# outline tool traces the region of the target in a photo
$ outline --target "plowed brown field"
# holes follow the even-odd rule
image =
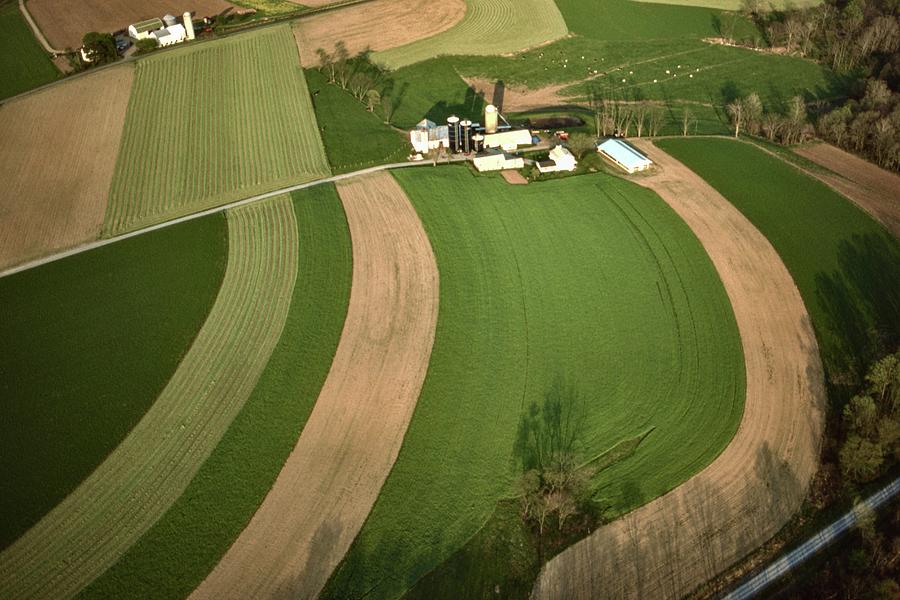
[[[316,404],[295,447],[272,488],[251,521],[207,579],[195,591],[191,598],[311,598],[317,595],[361,528],[396,458],[426,374],[434,338],[438,306],[438,273],[434,255],[419,218],[400,187],[388,172],[344,181],[338,187],[348,219],[353,249],[353,275],[348,314],[333,364]]]
[[[336,41],[344,41],[351,55],[370,49],[374,51],[386,50],[437,34],[450,28],[461,21],[466,11],[466,0],[443,0],[439,3],[428,0],[376,0],[369,2],[311,16],[298,21],[294,29],[299,47],[303,67],[318,65],[316,50],[322,48],[329,52],[333,52]]]
[[[0,108],[0,220],[0,269],[97,238],[104,219],[109,189],[121,136],[134,72],[129,65],[101,71],[4,104]]]
[[[824,414],[824,384],[817,344],[805,307],[794,282],[771,244],[743,215],[697,175],[647,141],[638,144],[661,169],[652,175],[634,177],[634,181],[657,192],[690,226],[710,256],[726,288],[740,330],[746,366],[746,396],[744,417],[732,442],[712,464],[678,488],[598,530],[545,565],[533,592],[534,599],[569,598],[680,598],[769,539],[798,510],[817,467]]]
[[[886,226],[895,236],[900,237],[900,176],[885,170],[861,158],[825,143],[821,143],[813,146],[798,149],[794,151],[839,175],[836,176],[809,171],[810,175],[816,177],[850,199]]]
[[[94,31],[111,32],[126,28],[131,24],[141,20],[171,14],[180,16],[186,11],[192,12],[198,18],[215,15],[235,6],[223,0],[79,0],[75,2],[68,0],[28,0],[27,8],[43,33],[54,47],[59,49],[80,47],[84,34]]]

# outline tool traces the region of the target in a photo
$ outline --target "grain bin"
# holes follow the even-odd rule
[[[460,118],[454,115],[447,118],[448,129],[449,147],[452,152],[459,152],[461,147],[460,132]]]
[[[485,107],[485,132],[489,134],[495,133],[498,128],[498,110],[496,106],[490,104]]]
[[[472,137],[473,133],[472,128],[472,122],[469,120],[464,120],[460,122],[460,145],[463,152],[467,154],[471,152],[472,144]]]
[[[166,14],[163,18],[163,22],[166,27],[168,27],[173,26],[177,24],[177,20],[175,16],[170,14]]]
[[[474,152],[478,153],[483,149],[484,137],[481,133],[472,136],[473,148]]]

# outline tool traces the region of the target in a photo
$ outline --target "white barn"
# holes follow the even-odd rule
[[[519,146],[532,145],[532,136],[530,130],[526,129],[509,129],[507,130],[484,134],[484,148],[501,148],[506,151],[512,151],[517,150]]]
[[[562,146],[558,145],[550,151],[548,160],[536,162],[539,173],[547,173],[563,171],[574,171],[577,166],[577,161],[568,149]]]
[[[494,171],[509,169],[519,169],[524,167],[524,158],[511,155],[500,149],[494,148],[483,151],[477,154],[473,160],[474,165],[479,172]]]
[[[598,145],[597,151],[630,174],[649,169],[653,162],[640,152],[628,144],[620,140],[611,138]]]
[[[153,31],[163,28],[163,23],[159,18],[147,19],[149,20],[142,21],[129,25],[128,30],[129,36],[134,39],[138,40],[150,38]]]
[[[157,40],[158,46],[163,47],[173,45],[184,41],[187,37],[185,27],[179,24],[176,24],[151,32],[150,36]]]
[[[449,147],[449,131],[447,126],[437,126],[434,122],[427,119],[424,119],[418,123],[414,129],[410,131],[410,141],[416,153],[426,154],[442,145],[445,149]]]

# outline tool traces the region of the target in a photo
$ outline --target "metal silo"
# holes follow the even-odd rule
[[[460,119],[454,115],[447,119],[450,150],[455,153],[460,151]]]
[[[498,110],[494,105],[490,104],[485,107],[485,132],[489,134],[497,132],[498,127]]]
[[[484,136],[479,133],[472,136],[473,148],[476,153],[480,152],[483,148]]]
[[[472,122],[469,120],[464,120],[459,123],[461,128],[460,135],[460,142],[463,152],[467,153],[467,154],[471,152],[472,144]]]

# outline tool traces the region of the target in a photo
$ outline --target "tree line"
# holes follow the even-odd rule
[[[334,51],[330,53],[323,48],[318,48],[316,52],[319,62],[318,70],[325,75],[329,84],[335,85],[346,91],[364,105],[369,112],[374,112],[377,107],[381,107],[386,123],[390,122],[393,114],[394,104],[389,94],[385,93],[392,84],[387,71],[372,61],[370,57],[371,51],[367,50],[357,55],[351,57],[344,41],[338,41],[334,47]]]

